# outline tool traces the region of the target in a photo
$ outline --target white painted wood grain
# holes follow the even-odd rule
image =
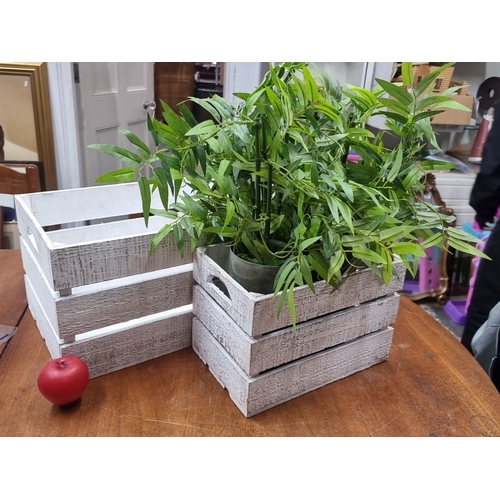
[[[195,285],[193,296],[193,313],[226,350],[237,364],[250,376],[256,376],[261,372],[278,366],[391,325],[396,319],[399,303],[399,295],[395,294],[352,307],[298,324],[296,329],[288,327],[254,339],[246,334],[229,316],[199,285]]]
[[[16,197],[19,230],[43,271],[51,287],[57,291],[190,263],[192,259],[188,235],[185,239],[186,254],[181,258],[172,233],[151,254],[150,247],[154,234],[169,220],[159,217],[151,217],[151,227],[145,228],[144,219],[129,219],[48,232],[44,231],[45,226],[98,218],[106,220],[110,217],[134,213],[142,211],[138,186],[134,183],[114,186],[103,186],[20,195]]]
[[[128,183],[51,191],[22,195],[23,199],[30,199],[29,208],[42,227],[75,222],[142,213],[142,203],[138,183]],[[163,208],[156,190],[152,195],[152,208]]]
[[[91,379],[115,371],[191,346],[192,311],[188,310],[182,314],[170,315],[166,314],[162,317],[127,328],[123,323],[123,330],[115,328],[112,333],[106,334],[96,331],[95,336],[91,337],[83,335],[72,343],[62,344],[52,327],[45,313],[27,276],[25,278],[29,308],[36,321],[39,330],[52,358],[64,355],[73,355],[81,358],[88,364]]]
[[[391,349],[393,329],[389,327],[287,364],[252,378],[247,376],[197,318],[193,318],[193,348],[222,386],[228,390],[229,396],[244,415],[250,417],[330,383],[370,367],[387,359]]]
[[[51,289],[33,255],[22,239],[21,248],[25,270],[45,312],[57,336],[62,339],[73,339],[76,335],[115,324],[177,308],[192,303],[193,280],[192,275],[192,264],[167,269],[104,282],[98,284],[74,288],[71,295],[63,296]]]
[[[278,318],[277,310],[280,294],[274,299],[271,295],[261,295],[248,292],[226,272],[228,249],[225,245],[215,245],[196,249],[193,258],[193,275],[195,280],[228,314],[246,333],[254,337],[291,325],[292,319],[287,303]],[[306,286],[296,288],[294,293],[297,318],[298,323],[396,292],[402,289],[406,269],[402,261],[397,261],[394,266],[395,274],[388,286],[369,269],[358,272],[350,276],[337,291],[323,281],[315,284],[316,294]],[[220,280],[228,291],[228,298],[215,283],[214,279]]]

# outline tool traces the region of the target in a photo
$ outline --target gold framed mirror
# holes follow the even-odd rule
[[[3,134],[3,151],[3,158],[0,150],[0,159],[4,162],[40,162],[43,166],[43,176],[42,183],[46,190],[57,190],[57,178],[49,88],[47,62],[32,62],[28,63],[14,62],[0,62],[0,124]]]

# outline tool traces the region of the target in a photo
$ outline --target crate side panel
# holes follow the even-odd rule
[[[35,291],[31,285],[29,278],[25,274],[25,285],[29,308],[32,315],[36,322],[37,327],[41,335],[44,340],[51,357],[56,358],[61,356],[61,345],[57,335],[49,321],[45,312],[37,296]]]
[[[217,342],[198,319],[194,316],[192,328],[192,345],[193,349],[200,359],[207,365],[209,370],[223,388],[228,389],[228,393],[231,399],[241,412],[246,416],[246,412],[248,397],[248,389],[247,376],[230,357],[222,347],[218,349],[216,345]]]
[[[244,415],[250,417],[316,389],[370,367],[387,359],[389,355],[394,330],[390,327],[359,338],[351,342],[334,347],[275,369],[253,378],[249,377],[241,370],[225,350],[196,318],[197,325],[193,329],[193,348],[221,385],[228,390],[229,396]]]
[[[256,376],[261,372],[281,365],[385,327],[395,322],[399,304],[399,296],[395,294],[302,323],[295,329],[288,327],[257,338],[250,337],[207,295],[199,285],[195,285],[193,313],[213,335],[245,372],[251,376]]]
[[[184,258],[181,257],[175,243],[172,232],[161,244],[157,246],[154,252],[150,254],[150,245],[154,235],[144,234],[130,237],[71,246],[55,249],[51,254],[51,265],[53,273],[53,286],[55,290],[61,290],[153,271],[166,268],[192,263],[192,253],[186,250]],[[186,236],[187,249],[189,249],[188,237]]]
[[[216,251],[222,253],[229,251],[222,244],[205,249],[199,248],[195,251],[193,271],[194,279],[228,314],[246,333],[254,337],[292,325],[292,318],[286,303],[278,318],[277,311],[280,294],[275,298],[271,295],[261,295],[249,293],[230,276],[216,260],[225,265],[222,257],[217,256],[215,260],[211,258],[210,253]],[[406,269],[402,261],[397,261],[394,266],[395,274],[388,286],[369,269],[358,272],[348,277],[338,291],[324,282],[320,282],[315,285],[316,293],[314,293],[306,286],[295,288],[294,298],[297,315],[297,324],[320,316],[397,292],[402,289]],[[227,291],[228,297],[214,281],[214,277],[221,282]]]
[[[387,328],[364,336],[345,344],[340,345],[313,355],[303,360],[299,360],[283,367],[259,376],[249,382],[248,414],[251,416],[306,393],[370,367],[387,359],[391,349],[393,334],[393,328]]]
[[[355,273],[348,277],[337,291],[325,282],[315,284],[316,293],[314,293],[306,286],[295,289],[294,298],[298,323],[349,307],[355,304],[360,304],[402,290],[406,268],[402,262],[396,262],[394,268],[397,274],[393,277],[387,286],[383,280],[368,269]],[[291,314],[287,303],[283,308],[279,317],[277,317],[277,300],[267,297],[255,304],[254,311],[253,334],[259,334],[292,324]]]
[[[192,330],[192,312],[156,321],[121,332],[96,338],[83,340],[61,346],[62,355],[73,355],[81,358],[88,364],[91,378],[93,378],[180,350],[191,346]]]
[[[215,245],[211,247],[197,248],[194,253],[193,258],[193,275],[195,282],[199,284],[212,298],[218,304],[227,312],[244,331],[250,334],[252,333],[253,314],[255,305],[257,298],[248,292],[234,280],[230,276],[226,271],[228,264],[228,250],[222,245]],[[211,252],[211,256],[206,254]],[[222,290],[221,286],[226,289]]]
[[[57,317],[56,302],[57,294],[49,286],[42,270],[25,240],[21,236],[20,244],[24,270],[35,293],[40,304],[44,311],[48,321],[57,336],[59,336],[59,330]]]
[[[193,292],[193,314],[216,338],[223,346],[241,368],[247,373],[251,373],[252,367],[252,351],[255,347],[257,341],[245,333],[230,317],[203,289],[200,285],[195,285]]]
[[[59,298],[56,302],[58,324],[60,337],[64,338],[123,322],[173,309],[192,303],[192,290],[193,285],[192,270],[170,276],[165,276],[148,278],[144,277],[143,281],[127,285],[111,288],[94,293],[76,294]]]
[[[29,199],[25,199],[28,195],[15,196],[16,202],[16,214],[20,236],[25,242],[32,252],[50,284],[53,281],[51,263],[51,257],[50,253],[52,247],[51,243],[42,227],[38,223],[29,209]]]
[[[105,217],[113,217],[139,213],[142,213],[142,204],[138,182],[121,184],[99,186],[34,193],[29,195],[31,211],[42,227],[46,226],[98,219]],[[163,208],[155,191],[152,197],[152,208]]]

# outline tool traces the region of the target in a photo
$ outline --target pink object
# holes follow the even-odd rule
[[[440,250],[435,246],[425,249],[426,256],[419,259],[419,287],[420,291],[434,290],[440,287],[440,275],[439,262]]]

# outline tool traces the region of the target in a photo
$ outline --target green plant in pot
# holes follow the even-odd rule
[[[209,112],[214,118],[198,123],[184,102],[179,105],[180,115],[162,101],[164,121],[148,117],[148,127],[155,144],[154,152],[131,131],[123,131],[134,149],[127,149],[112,145],[96,144],[89,146],[124,161],[126,166],[100,176],[99,183],[139,181],[146,225],[151,214],[166,218],[166,223],[153,239],[152,250],[172,231],[180,253],[191,251],[199,244],[227,242],[234,256],[231,272],[249,291],[279,294],[278,315],[286,301],[295,319],[293,288],[306,285],[314,292],[316,282],[323,279],[338,289],[348,275],[360,269],[370,268],[386,282],[390,281],[395,260],[400,258],[414,276],[426,248],[434,245],[446,252],[447,245],[466,253],[485,256],[475,248],[476,238],[450,225],[451,220],[423,198],[422,178],[426,171],[454,167],[448,163],[423,159],[428,146],[440,150],[431,124],[432,117],[447,107],[465,109],[449,97],[454,88],[435,95],[428,86],[452,63],[445,65],[423,79],[415,88],[412,84],[412,64],[402,64],[402,84],[379,80],[376,88],[369,90],[350,85],[340,88],[324,73],[304,63],[285,63],[270,67],[262,82],[253,92],[235,94],[240,100],[235,103],[216,95],[207,99],[189,98]],[[384,114],[389,129],[375,134],[366,127],[369,117]],[[255,265],[264,265],[263,289],[249,283],[246,276],[256,276]],[[151,210],[151,192],[157,189],[165,209]],[[384,145],[384,134],[392,134],[400,141],[393,149]],[[234,262],[242,259],[252,269],[240,271]],[[191,248],[185,250],[185,232],[190,236]],[[351,162],[349,154],[353,149],[360,158]]]

